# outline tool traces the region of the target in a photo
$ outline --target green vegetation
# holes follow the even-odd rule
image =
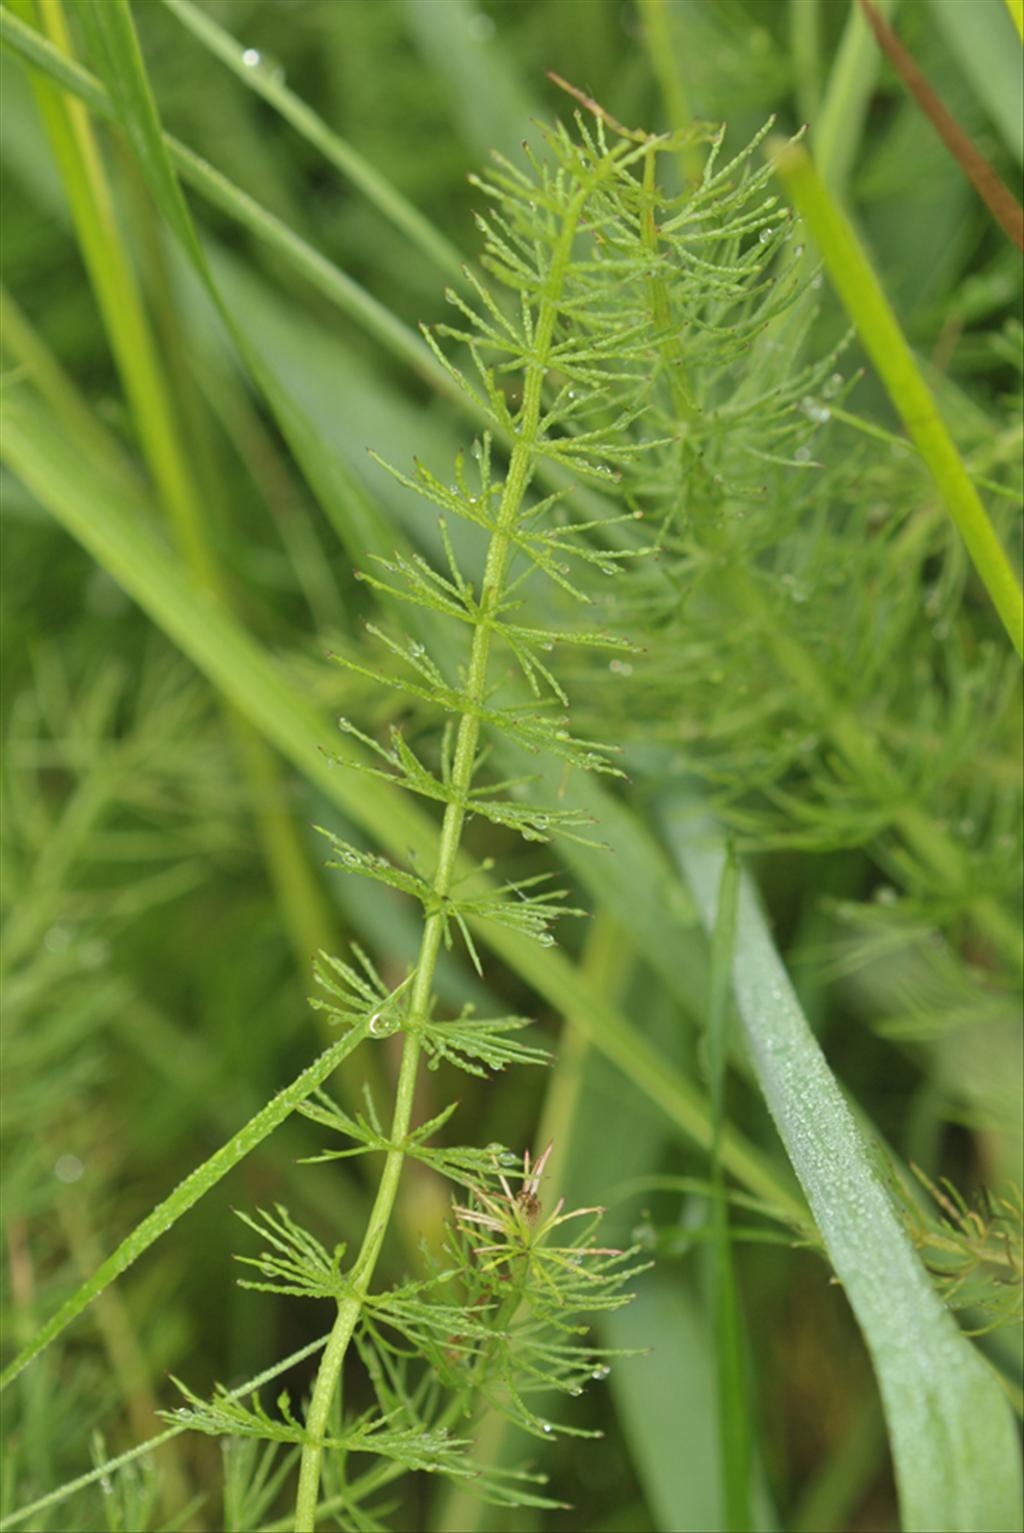
[[[814,0],[211,0],[7,0],[0,7],[7,212],[3,295],[5,1258],[3,1529],[380,1530],[1014,1529],[1020,1527],[1021,1295],[1021,303],[1019,256],[878,51],[860,8]],[[948,0],[877,3],[997,177],[1019,182],[1020,58],[1013,5],[975,0],[968,32]]]

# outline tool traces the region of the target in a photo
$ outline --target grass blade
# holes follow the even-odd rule
[[[1012,18],[1020,37],[1024,42],[1024,0],[1005,0],[1006,6]]]
[[[858,5],[849,6],[846,24],[833,64],[819,113],[813,127],[815,150],[822,175],[830,189],[838,196],[843,195],[861,140],[872,93],[875,87],[880,63],[879,51]],[[895,8],[895,0],[882,0],[878,7],[884,16],[889,17]]]
[[[0,1375],[0,1388],[6,1387],[101,1293],[300,1105],[311,1092],[328,1078],[347,1055],[362,1041],[365,1029],[360,1026],[335,1043],[265,1105],[242,1129],[183,1181],[135,1227],[132,1232],[37,1332],[31,1341]]]
[[[300,275],[440,393],[464,405],[464,398],[420,338],[351,278],[266,209],[172,135],[162,135],[170,161],[185,180],[209,202],[268,244]],[[118,115],[112,97],[96,77],[54,48],[39,32],[24,23],[5,6],[0,6],[0,39],[13,53],[57,82],[99,116],[110,119]]]
[[[225,603],[228,591],[209,542],[204,521],[204,497],[185,446],[180,421],[119,224],[100,149],[86,111],[39,74],[32,82],[71,209],[78,241],[149,469],[179,544],[198,580]],[[278,891],[298,962],[327,941],[331,926],[318,884],[298,843],[294,826],[282,807],[276,765],[263,743],[236,719],[227,719],[255,811],[255,820],[268,873]],[[65,51],[70,45],[61,6],[53,0],[44,13],[55,45]],[[187,229],[187,214],[181,205],[182,226]]]
[[[0,1533],[19,1525],[40,1512],[60,1504],[71,1496],[113,1474],[122,1467],[154,1452],[164,1444],[188,1431],[190,1425],[183,1423],[168,1428],[130,1449],[107,1460],[51,1492],[4,1515],[0,1520]],[[265,1385],[321,1350],[329,1338],[324,1334],[230,1391],[225,1397],[229,1400],[239,1400],[262,1389]]]
[[[1018,655],[1024,656],[1024,598],[1012,568],[868,258],[849,221],[827,189],[805,148],[797,143],[776,143],[770,151],[779,176],[819,247],[832,281],[908,432],[928,468]]]
[[[163,0],[163,4],[209,51],[221,60],[243,83],[271,105],[300,134],[349,180],[442,274],[455,281],[461,278],[463,256],[378,170],[333,130],[272,72],[246,62],[249,51],[190,0]]]
[[[892,1205],[870,1151],[809,1028],[763,916],[750,878],[741,879],[731,986],[761,1088],[806,1195],[835,1270],[863,1332],[880,1386],[894,1458],[904,1528],[910,1533],[1008,1531],[1019,1526],[1021,1487],[1018,1443],[1010,1409],[994,1375],[958,1329],[923,1268]],[[689,805],[667,810],[667,830],[710,932],[714,928],[716,896],[724,860],[723,847],[706,824],[697,829]]]
[[[720,1153],[730,1014],[730,982],[735,941],[739,886],[739,865],[731,849],[722,863],[712,932],[708,1029],[712,1120],[712,1139],[711,1266],[716,1359],[716,1394],[718,1411],[724,1526],[731,1533],[741,1533],[753,1526],[750,1492],[752,1449],[740,1306],[729,1229],[729,1218]]]

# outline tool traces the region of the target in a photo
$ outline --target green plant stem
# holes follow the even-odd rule
[[[294,1533],[313,1533],[325,1429],[347,1349],[384,1240],[398,1188],[404,1154],[402,1143],[409,1129],[419,1052],[415,1026],[428,1016],[432,1002],[433,979],[444,928],[443,908],[455,878],[462,832],[477,758],[481,711],[486,698],[488,662],[516,525],[529,482],[541,412],[542,390],[561,294],[577,224],[590,187],[581,187],[570,205],[553,256],[537,326],[533,356],[527,374],[517,434],[496,523],[488,546],[466,680],[467,711],[460,720],[451,775],[452,796],[446,806],[432,891],[433,908],[426,920],[410,998],[408,1020],[411,1030],[405,1040],[389,1151],[366,1234],[318,1372],[307,1420],[308,1441],[302,1451]]]
[[[296,1533],[310,1533],[315,1527],[324,1436],[344,1359],[388,1229],[405,1157],[402,1145],[410,1126],[420,1045],[414,1033],[408,1033],[405,1039],[390,1138],[393,1148],[388,1152],[363,1243],[347,1283],[346,1297],[339,1303],[338,1312],[319,1366],[306,1422],[307,1441],[302,1451],[295,1520]],[[421,964],[426,956],[427,932],[425,928]],[[426,967],[417,970],[417,983],[421,972],[427,973]]]
[[[545,1096],[535,1142],[539,1153],[552,1144],[544,1179],[550,1189],[562,1188],[583,1087],[584,1069],[592,1046],[583,1032],[569,1025],[562,1031],[557,1058]],[[622,928],[604,907],[598,908],[585,944],[581,968],[593,990],[611,996],[617,1004],[625,991],[633,967],[630,946]],[[447,1533],[475,1533],[484,1525],[487,1504],[475,1493],[471,1482],[450,1480],[433,1526]],[[492,1407],[481,1414],[473,1431],[473,1459],[483,1469],[501,1461],[510,1423]]]
[[[148,525],[148,507],[112,476],[97,472],[75,449],[73,438],[54,433],[52,419],[22,388],[3,400],[2,453],[12,470],[193,663],[316,788],[395,857],[404,858],[411,848],[425,864],[436,847],[436,830],[427,816],[398,791],[364,776],[356,782],[333,768],[321,745],[327,734],[327,720],[300,696],[284,672],[228,614],[200,597],[173,554]],[[589,989],[567,956],[506,927],[472,918],[471,929],[557,1012],[567,1017],[685,1135],[706,1149],[711,1139],[707,1103],[694,1085],[602,994]],[[730,1174],[799,1226],[807,1214],[790,1181],[732,1126],[722,1145],[722,1158]],[[459,856],[459,876],[473,874],[478,888],[489,888],[489,879],[468,857]],[[349,756],[362,759],[352,745]]]
[[[782,182],[822,253],[833,284],[911,437],[929,470],[984,585],[1018,654],[1024,656],[1024,600],[1015,574],[937,408],[932,395],[854,229],[829,192],[805,148],[798,144],[774,143],[769,151]]]

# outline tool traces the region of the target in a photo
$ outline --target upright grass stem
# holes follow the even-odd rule
[[[542,390],[564,280],[580,215],[591,187],[584,184],[570,203],[554,254],[538,319],[533,357],[528,367],[516,441],[484,568],[477,624],[473,634],[465,692],[468,705],[458,728],[451,778],[452,795],[445,808],[432,891],[433,907],[425,922],[409,1004],[407,1035],[404,1044],[388,1153],[362,1247],[355,1262],[317,1375],[306,1423],[308,1440],[302,1451],[294,1533],[311,1533],[315,1527],[325,1430],[346,1353],[384,1241],[398,1189],[405,1154],[403,1143],[409,1131],[419,1055],[416,1025],[429,1016],[436,965],[444,930],[444,907],[455,877],[461,839],[477,757],[481,710],[485,704],[492,637],[513,545],[512,538],[530,478],[541,412]]]
[[[196,581],[225,605],[229,605],[227,589],[205,531],[202,495],[198,489],[133,269],[120,229],[100,150],[85,108],[38,75],[32,83],[71,208],[79,243],[144,454],[178,544]],[[229,708],[228,722],[248,789],[268,871],[277,889],[295,954],[304,962],[309,952],[325,945],[331,928],[320,891],[310,871],[290,818],[282,807],[279,773],[268,747],[241,717]],[[61,0],[38,0],[38,14],[53,46],[70,59],[71,44]],[[30,23],[36,15],[31,0],[13,0],[21,19]]]
[[[1018,581],[873,269],[848,219],[831,195],[806,150],[799,144],[775,143],[770,152],[779,176],[820,249],[833,284],[911,437],[928,468],[1017,653],[1024,656],[1024,603]]]

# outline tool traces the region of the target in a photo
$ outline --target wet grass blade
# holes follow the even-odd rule
[[[463,256],[372,164],[331,128],[272,71],[249,61],[251,52],[190,0],[161,0],[196,39],[227,66],[246,86],[266,101],[385,216],[445,277],[461,280]]]
[[[880,1386],[892,1449],[904,1529],[909,1533],[981,1533],[1018,1528],[1021,1500],[1019,1446],[1010,1407],[993,1372],[964,1336],[943,1305],[916,1254],[879,1174],[877,1156],[865,1141],[807,1023],[748,876],[741,877],[731,983],[755,1072],[781,1137],[806,1194],[831,1262],[864,1334]],[[712,827],[695,821],[691,805],[675,804],[665,811],[666,828],[709,931],[713,931],[725,852]]]
[[[169,160],[184,180],[208,201],[266,243],[294,270],[441,394],[463,404],[465,400],[420,337],[349,276],[197,154],[169,134],[163,136]],[[5,6],[0,6],[0,40],[16,55],[64,87],[99,116],[109,119],[118,115],[110,94],[95,76],[58,51],[35,29],[25,24]]]

